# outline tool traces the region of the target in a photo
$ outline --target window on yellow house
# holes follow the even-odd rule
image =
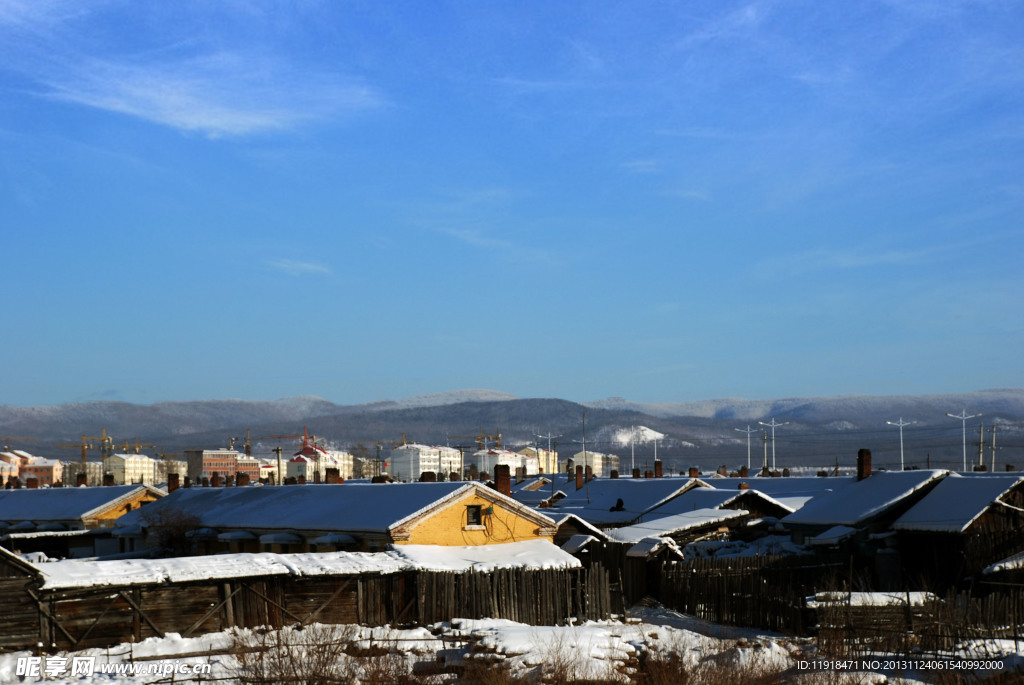
[[[482,506],[478,505],[467,505],[466,509],[467,511],[467,515],[466,526],[482,526]]]

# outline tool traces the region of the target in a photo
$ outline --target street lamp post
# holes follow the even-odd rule
[[[788,425],[788,422],[778,423],[772,418],[770,423],[759,421],[759,425],[769,426],[772,430],[772,434],[771,438],[772,444],[772,471],[776,471],[775,448],[775,428],[781,426]]]
[[[887,425],[894,425],[899,427],[900,433],[900,447],[901,467],[901,471],[905,469],[904,464],[904,455],[903,432],[903,427],[915,423],[914,421],[908,422],[904,422],[901,416],[898,422],[887,421]]]
[[[947,416],[962,420],[963,432],[963,471],[967,472],[966,447],[966,420],[979,417],[983,414],[971,415],[966,415],[965,409],[962,409],[961,415],[958,415],[947,413]]]
[[[749,472],[751,465],[751,448],[750,435],[758,431],[755,429],[751,429],[749,424],[746,429],[747,430],[736,428],[733,430],[747,434],[747,467]]]

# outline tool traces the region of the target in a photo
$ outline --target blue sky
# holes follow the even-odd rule
[[[450,2],[163,2],[0,0],[0,251],[3,261],[0,404],[33,405],[108,399],[138,402],[218,398],[270,399],[307,393],[349,404],[471,387],[583,401],[618,395],[643,402],[845,394],[914,394],[1022,386],[1024,338],[1024,7],[1014,2]]]

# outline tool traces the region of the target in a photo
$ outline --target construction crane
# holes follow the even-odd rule
[[[107,435],[107,430],[103,428],[100,436],[82,436],[80,448],[81,450],[81,473],[87,474],[88,449],[97,449],[97,446],[90,444],[89,440],[94,440],[99,441],[98,447],[102,459],[109,457],[113,452],[113,438]],[[54,446],[58,448],[71,448],[78,447],[78,443],[61,443]]]
[[[128,454],[132,454],[140,455],[142,448],[156,448],[155,445],[147,443],[141,443],[139,439],[136,437],[133,447],[128,439],[124,441],[124,453]]]
[[[502,449],[502,434],[496,430],[495,434],[484,434],[482,427],[477,436],[470,435],[460,436],[448,436],[450,438],[474,440],[478,444],[478,449],[482,450],[486,448],[488,441],[492,442],[494,447]]]
[[[312,446],[317,468],[319,471],[319,454],[316,449],[316,436],[310,436],[304,425],[302,435],[268,435],[258,439],[298,439],[302,441],[302,445],[300,452],[304,451]],[[282,448],[279,446],[273,450],[277,456],[278,467],[277,472],[277,479],[278,483],[284,483],[284,474],[282,460]]]
[[[10,443],[14,441],[32,441],[37,439],[35,437],[13,436],[6,436],[0,439],[3,444],[3,451],[11,451]]]
[[[246,429],[246,433],[244,445],[244,451],[247,456],[252,456],[252,451],[250,433],[250,429]],[[228,439],[228,451],[232,450],[234,442],[242,440],[240,437],[233,437]]]

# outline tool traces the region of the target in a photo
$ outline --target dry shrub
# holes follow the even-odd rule
[[[276,630],[264,628],[236,633],[234,644],[238,665],[237,680],[241,683],[323,685],[355,682],[354,664],[344,654],[345,647],[352,642],[354,627],[315,624],[311,626],[287,628]]]
[[[641,656],[633,678],[634,682],[641,685],[772,685],[783,681],[783,674],[779,671],[752,660],[745,664],[724,661],[720,659],[710,658],[695,664],[688,663],[677,648],[663,651],[646,651]]]

